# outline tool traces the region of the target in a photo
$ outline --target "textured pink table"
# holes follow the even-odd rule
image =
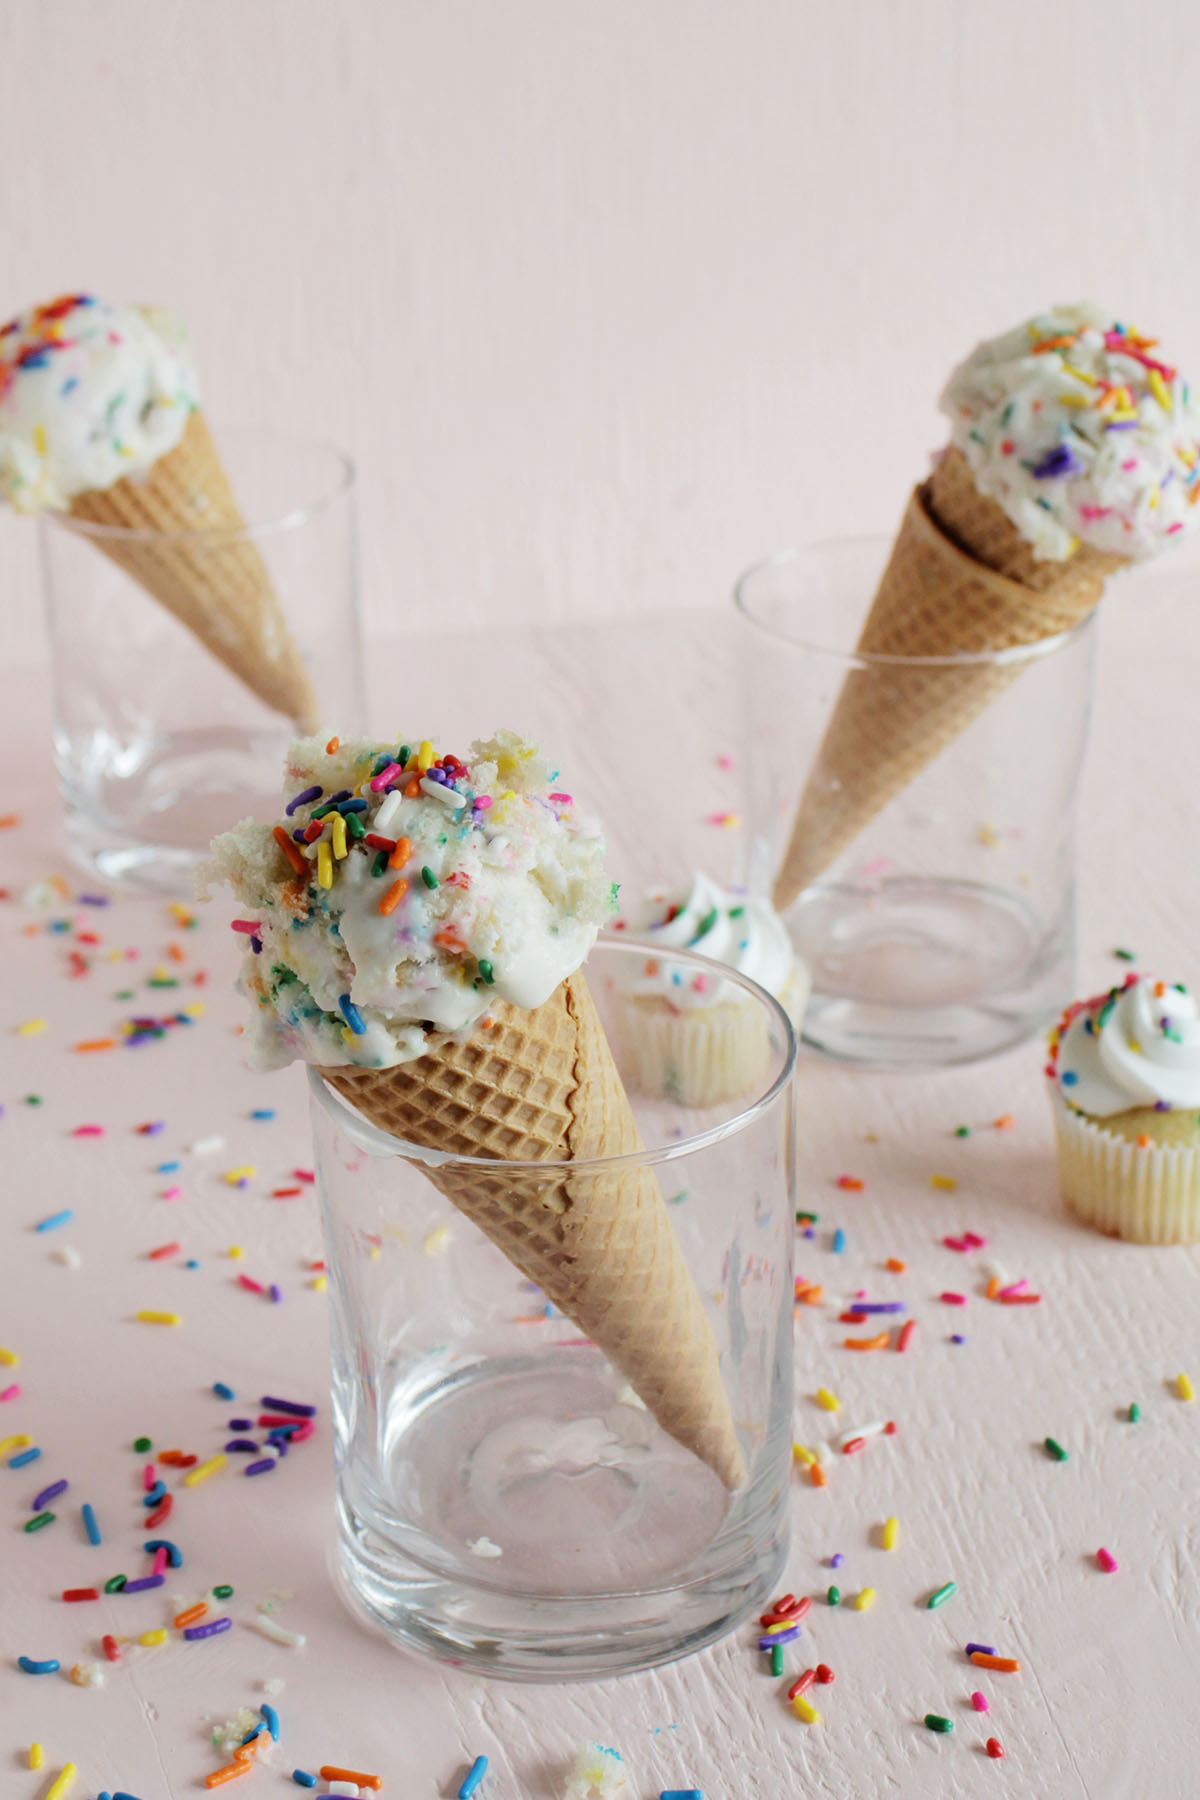
[[[821,1214],[817,1237],[798,1244],[798,1272],[825,1283],[826,1306],[801,1309],[796,1336],[796,1438],[810,1442],[855,1423],[891,1417],[899,1431],[838,1462],[824,1491],[796,1476],[789,1587],[823,1597],[836,1551],[843,1594],[876,1588],[870,1611],[816,1603],[789,1669],[825,1660],[837,1670],[817,1727],[798,1722],[745,1631],[708,1653],[644,1678],[556,1689],[497,1685],[398,1655],[350,1622],[326,1572],[331,1506],[324,1297],[311,1286],[320,1244],[312,1197],[271,1198],[310,1157],[300,1073],[250,1079],[238,1065],[231,938],[221,906],[182,931],[160,900],[123,898],[108,907],[21,904],[27,885],[59,874],[71,895],[98,888],[65,865],[49,764],[46,684],[28,671],[3,677],[1,810],[23,818],[0,835],[4,961],[0,1343],[18,1352],[20,1396],[0,1404],[0,1434],[29,1432],[43,1452],[36,1465],[0,1473],[0,1792],[39,1800],[65,1759],[80,1768],[72,1799],[108,1788],[155,1800],[195,1793],[217,1763],[209,1731],[281,1679],[282,1748],[238,1793],[291,1793],[290,1770],[333,1762],[379,1772],[403,1800],[451,1795],[477,1752],[492,1759],[480,1800],[554,1800],[578,1741],[594,1736],[625,1754],[631,1800],[697,1785],[710,1800],[756,1795],[1143,1795],[1193,1794],[1200,1412],[1173,1394],[1180,1368],[1200,1377],[1196,1251],[1131,1249],[1087,1235],[1059,1212],[1037,1045],[991,1065],[924,1078],[853,1075],[811,1060],[801,1067],[801,1203]],[[704,821],[737,803],[736,777],[715,764],[736,742],[736,692],[726,622],[699,615],[690,622],[379,646],[380,730],[438,725],[447,745],[504,722],[542,733],[578,791],[608,815],[616,871],[629,886],[702,860],[719,876],[732,870],[736,836]],[[1092,989],[1123,973],[1110,948],[1127,943],[1167,978],[1196,979],[1194,773],[1189,734],[1200,677],[1200,641],[1186,639],[1191,582],[1156,577],[1107,618],[1083,843],[1083,984]],[[178,1495],[168,1527],[187,1564],[162,1592],[64,1606],[60,1590],[142,1572],[139,1434],[207,1456],[270,1392],[321,1401],[320,1434],[250,1488],[233,1469]],[[98,1692],[67,1681],[72,1663],[100,1658],[101,1633],[138,1634],[169,1622],[168,1595],[197,1595],[221,1580],[234,1584],[233,1630],[207,1643],[128,1648]],[[918,1325],[909,1355],[846,1353],[837,1302],[858,1286],[907,1300]],[[206,1015],[138,1048],[77,1055],[73,1044],[114,1034],[131,1014],[166,1015],[198,999]],[[1040,1307],[987,1305],[983,1264],[993,1258],[1044,1294]],[[71,1480],[51,1527],[28,1537],[21,1528],[31,1497],[57,1477]],[[257,1602],[271,1597],[307,1647],[286,1649],[253,1630]],[[1022,1659],[1024,1673],[991,1675],[964,1660],[968,1639]],[[967,1259],[941,1247],[942,1235],[967,1229],[987,1236],[990,1248]],[[79,1523],[83,1500],[96,1506],[105,1543],[90,1548]],[[59,1677],[19,1673],[17,1655],[61,1660]],[[281,1305],[239,1286],[238,1272],[282,1287]],[[141,1308],[179,1311],[178,1329],[133,1322]],[[891,1514],[902,1523],[898,1549],[882,1551],[877,1528]],[[836,1419],[812,1402],[821,1383],[842,1397]],[[958,1596],[934,1613],[924,1599],[951,1578]],[[955,1721],[952,1736],[923,1728],[930,1710]],[[39,1235],[36,1222],[68,1207],[70,1223]],[[1048,1433],[1070,1449],[1061,1465],[1040,1448]],[[258,1172],[239,1190],[222,1176],[244,1164]],[[982,1747],[993,1732],[1008,1754],[994,1767]],[[45,1769],[28,1772],[27,1745],[45,1745]],[[1121,1571],[1101,1574],[1093,1554],[1104,1544]],[[146,988],[160,963],[181,986]],[[236,1389],[236,1406],[212,1397],[215,1379]],[[965,1309],[939,1303],[945,1288],[967,1293]]]

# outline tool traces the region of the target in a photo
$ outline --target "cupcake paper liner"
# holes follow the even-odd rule
[[[1191,1243],[1200,1240],[1200,1145],[1138,1145],[1104,1130],[1103,1121],[1093,1121],[1070,1108],[1055,1089],[1053,1100],[1061,1194],[1068,1208],[1097,1230],[1134,1242],[1153,1244]]]

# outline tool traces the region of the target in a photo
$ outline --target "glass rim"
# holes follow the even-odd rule
[[[325,486],[314,499],[257,522],[246,521],[241,527],[217,527],[190,529],[161,529],[116,525],[74,518],[68,511],[46,509],[39,515],[43,521],[82,537],[111,542],[161,544],[166,543],[214,546],[232,542],[255,541],[299,528],[321,514],[353,489],[358,473],[353,458],[329,439],[301,437],[273,427],[236,424],[214,428],[213,434],[218,444],[230,440],[263,440],[301,450],[317,451],[331,459],[335,467],[331,485]]]
[[[417,1162],[434,1169],[448,1168],[524,1178],[561,1179],[563,1172],[591,1176],[671,1163],[738,1136],[769,1114],[787,1093],[798,1062],[799,1034],[781,1003],[759,983],[726,965],[690,950],[663,947],[640,935],[604,932],[598,940],[597,948],[643,955],[650,949],[665,962],[681,962],[742,988],[749,999],[765,1009],[782,1033],[784,1050],[781,1067],[765,1089],[732,1116],[701,1131],[659,1146],[612,1156],[534,1161],[458,1155],[432,1149],[389,1134],[362,1117],[321,1075],[320,1065],[306,1064],[310,1095],[335,1122],[350,1124],[355,1141],[370,1153]]]
[[[911,656],[834,647],[791,632],[767,621],[754,607],[749,592],[762,577],[825,551],[842,551],[876,546],[883,550],[896,540],[879,533],[818,540],[776,551],[749,566],[736,579],[733,590],[734,607],[752,629],[791,648],[848,666],[872,666],[898,668],[962,669],[977,666],[1020,665],[1057,652],[1093,627],[1100,601],[1076,625],[1024,644],[994,651],[969,652],[952,655],[929,655]]]

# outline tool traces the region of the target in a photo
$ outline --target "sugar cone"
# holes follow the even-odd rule
[[[634,1168],[607,1175],[500,1178],[422,1164],[427,1177],[621,1370],[665,1432],[704,1461],[730,1490],[744,1483],[746,1472],[719,1368],[717,1346],[652,1170]],[[478,1029],[464,1045],[442,1037],[419,1059],[382,1071],[348,1066],[320,1071],[333,1087],[379,1129],[449,1154],[513,1161],[556,1161],[625,1154],[642,1148],[638,1130],[586,982],[578,973],[564,981],[545,1004],[530,1012],[497,1002],[491,1027]]]
[[[193,412],[178,444],[154,463],[145,477],[127,478],[108,488],[77,495],[69,515],[85,523],[159,533],[230,533],[229,538],[163,537],[157,541],[96,535],[92,541],[194,634],[236,676],[271,708],[313,731],[319,722],[316,698],[256,545],[244,535],[245,523],[202,413]]]
[[[1035,642],[1078,625],[1097,605],[1106,579],[1124,560],[1080,546],[1066,562],[1039,561],[1002,508],[977,490],[969,466],[957,450],[948,450],[927,482],[914,491],[856,648],[877,656],[942,658],[1000,651]],[[846,676],[799,804],[774,890],[774,903],[781,912],[828,867],[882,809],[1014,679],[1022,667],[977,663],[958,669],[877,663],[854,669]]]

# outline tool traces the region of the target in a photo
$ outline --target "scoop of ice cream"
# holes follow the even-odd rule
[[[792,982],[797,961],[783,922],[765,900],[724,890],[703,873],[695,872],[688,887],[676,891],[653,890],[628,923],[638,935],[651,937],[662,950],[688,949],[734,968],[781,999]],[[665,956],[649,956],[631,979],[630,991],[640,996],[661,997],[680,1010],[700,1008],[739,998],[735,985],[699,974]]]
[[[384,747],[371,742],[304,739],[292,746],[287,767],[290,798],[276,826],[247,821],[215,840],[204,883],[228,882],[246,910],[234,926],[247,940],[241,983],[254,1005],[247,1033],[248,1059],[257,1067],[278,1067],[298,1058],[315,1064],[390,1067],[421,1055],[432,1031],[467,1037],[498,997],[524,1009],[538,1007],[580,966],[615,905],[615,891],[604,872],[604,842],[597,825],[579,812],[536,746],[504,732],[471,746],[467,759],[435,754],[429,741]]]
[[[1135,561],[1156,554],[1200,522],[1200,415],[1181,376],[1157,351],[1156,340],[1138,334],[1091,303],[1056,308],[978,346],[953,373],[939,402],[952,424],[952,441],[967,459],[979,490],[998,502],[1041,560],[1062,561],[1082,542],[1099,551]]]
[[[1182,985],[1169,985],[1152,977],[1131,975],[1124,986],[1070,1007],[1052,1036],[1050,1072],[1065,1102],[1091,1117],[1109,1117],[1138,1107],[1200,1109],[1200,1021],[1195,1000]]]
[[[143,473],[179,441],[199,395],[186,327],[163,309],[111,305],[87,295],[68,295],[36,307],[0,327],[0,494],[19,510],[65,509],[78,493],[106,489],[123,477]]]

